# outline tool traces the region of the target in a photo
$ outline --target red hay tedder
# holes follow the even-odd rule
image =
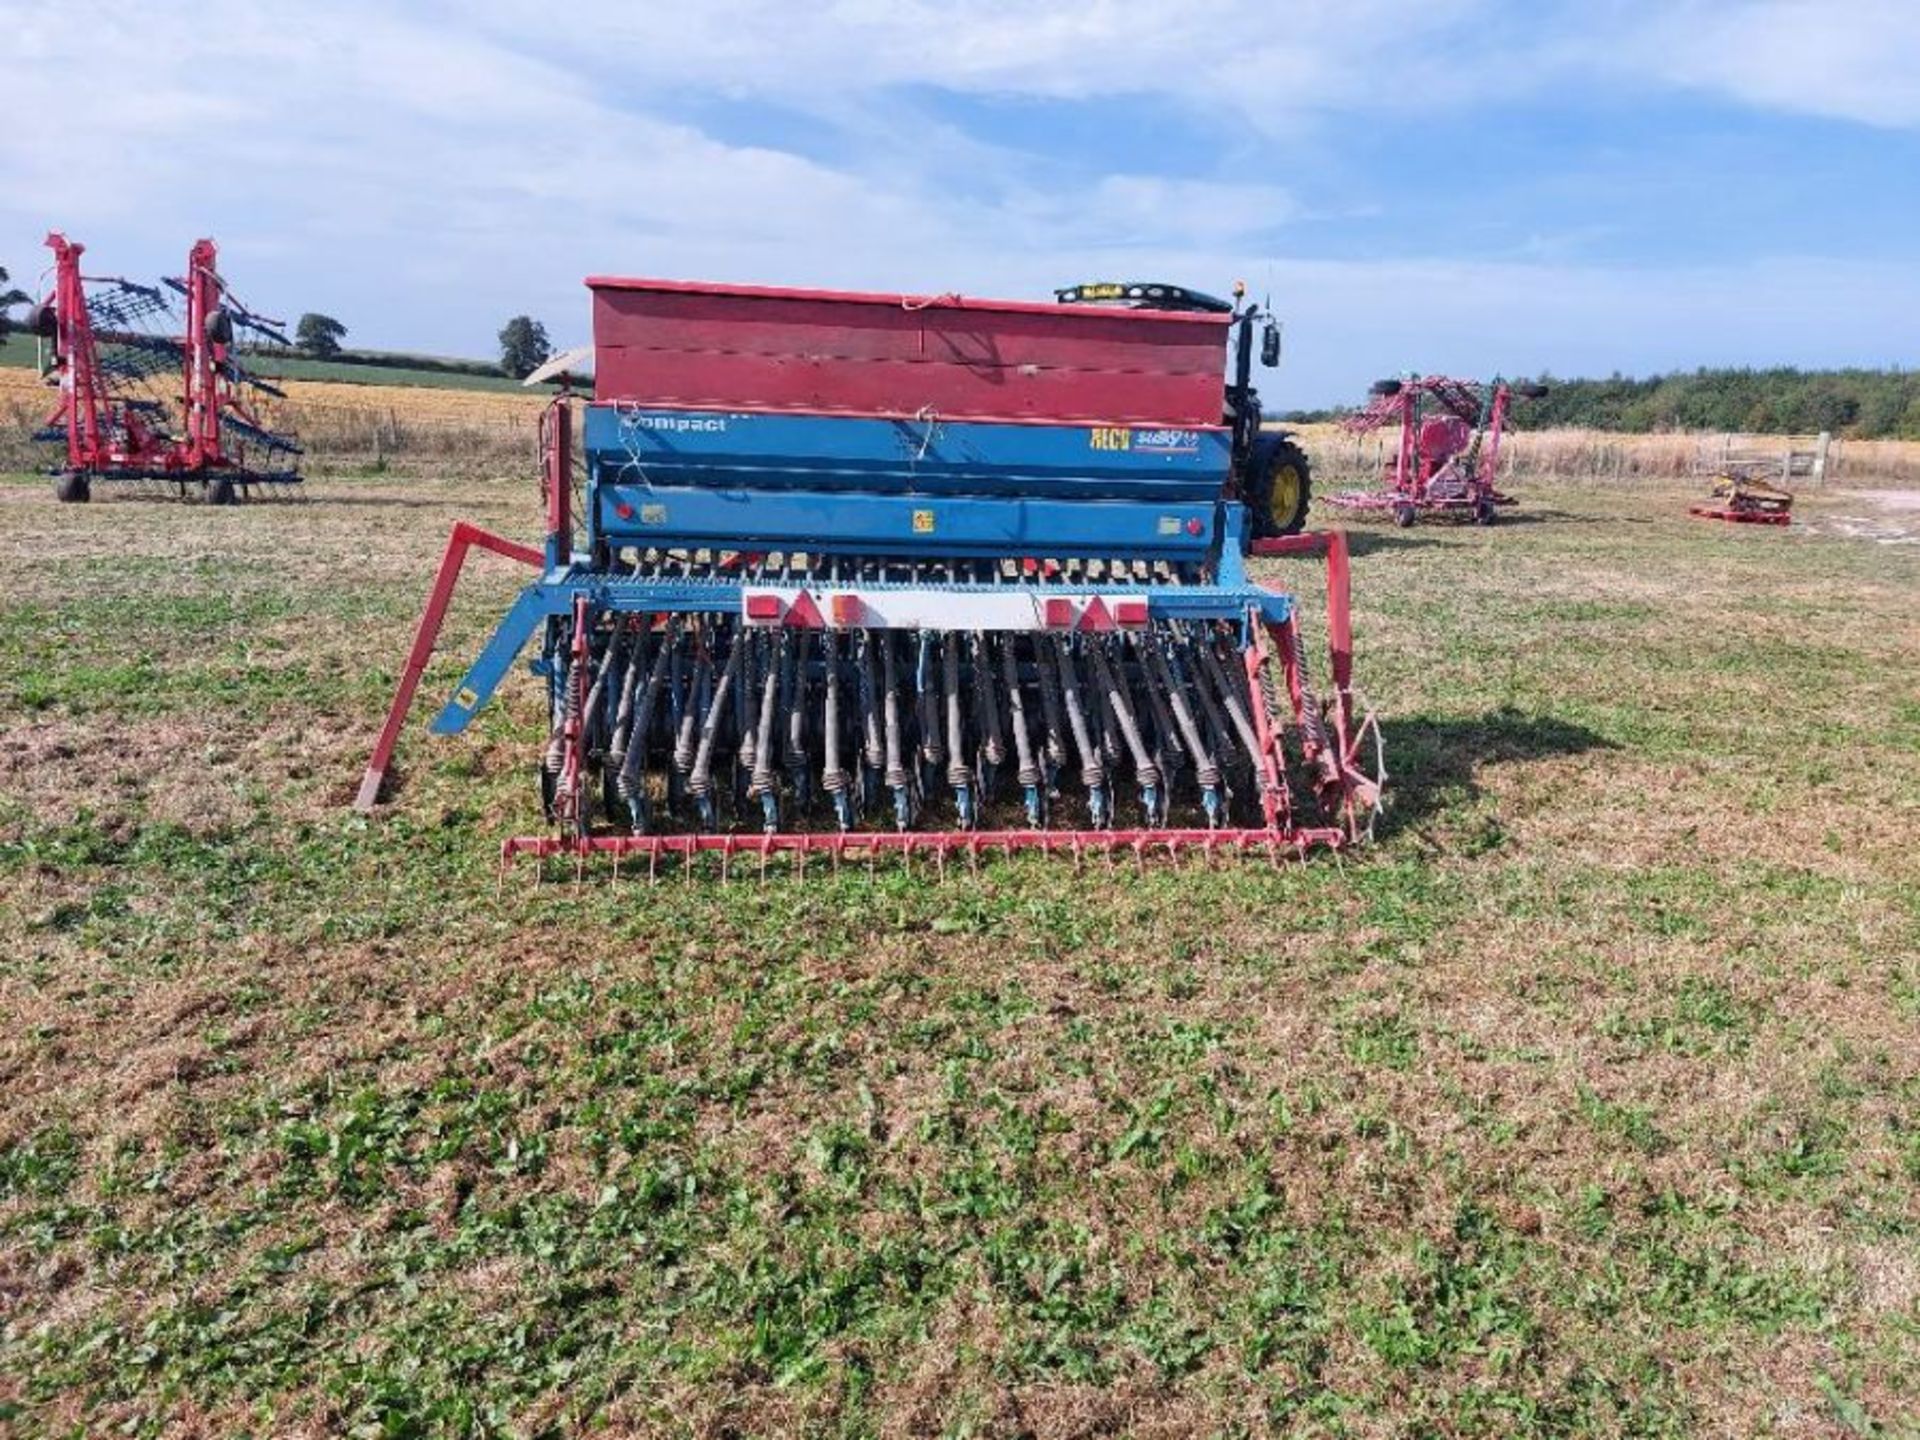
[[[1349,434],[1362,435],[1397,426],[1400,440],[1378,489],[1331,495],[1327,502],[1344,509],[1390,512],[1398,526],[1410,526],[1423,511],[1469,516],[1478,524],[1494,524],[1498,508],[1515,502],[1496,486],[1501,440],[1513,398],[1543,398],[1548,392],[1542,385],[1511,385],[1498,379],[1489,384],[1441,376],[1410,376],[1404,379],[1380,381],[1373,387],[1369,404],[1340,422]]]
[[[253,486],[279,486],[300,481],[290,461],[301,452],[292,435],[267,426],[252,397],[286,398],[276,385],[244,368],[235,350],[236,332],[246,331],[281,346],[291,345],[276,322],[259,316],[235,299],[218,271],[215,243],[201,238],[189,252],[185,275],[162,282],[185,302],[183,315],[163,289],[121,278],[83,275],[79,264],[85,247],[56,232],[46,238],[54,256],[48,292],[28,315],[27,327],[45,347],[42,368],[60,387],[60,404],[34,438],[65,451],[51,470],[62,502],[85,503],[95,483],[140,484],[183,496],[196,484],[210,504],[233,504]]]

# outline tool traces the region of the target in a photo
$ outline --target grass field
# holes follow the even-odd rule
[[[530,767],[542,725],[526,678],[460,742],[407,733],[395,803],[371,823],[347,810],[443,536],[456,516],[531,533],[527,485],[322,481],[296,506],[53,505],[41,481],[0,484],[0,1432],[19,1434],[706,1435],[1911,1435],[1920,1418],[1920,573],[1919,516],[1837,493],[1804,501],[1794,531],[1761,533],[1682,519],[1689,487],[1529,487],[1510,526],[1363,531],[1356,568],[1360,679],[1385,716],[1393,799],[1376,848],[1349,861],[1111,871],[1030,860],[965,871],[668,884],[499,882],[497,841],[538,824]],[[427,691],[441,695],[521,577],[490,561],[463,594]]]

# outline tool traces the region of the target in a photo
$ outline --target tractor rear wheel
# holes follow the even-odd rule
[[[1284,439],[1267,453],[1250,495],[1255,539],[1298,534],[1305,526],[1311,495],[1310,463],[1303,449],[1291,439]]]
[[[88,503],[90,499],[90,484],[87,476],[81,472],[66,472],[59,477],[56,486],[56,496],[59,503],[76,504]]]

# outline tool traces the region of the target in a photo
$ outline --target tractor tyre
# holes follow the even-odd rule
[[[1254,539],[1296,535],[1304,528],[1311,499],[1311,467],[1306,453],[1293,439],[1285,438],[1266,454],[1250,495]]]
[[[206,492],[206,502],[211,505],[220,506],[232,506],[239,502],[233,479],[222,476],[208,482]]]
[[[84,504],[90,502],[90,484],[88,476],[81,472],[66,472],[58,478],[55,491],[57,500],[64,504]]]

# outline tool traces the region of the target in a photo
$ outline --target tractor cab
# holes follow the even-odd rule
[[[1165,282],[1096,281],[1055,289],[1057,304],[1232,315],[1232,362],[1223,392],[1222,423],[1232,431],[1232,460],[1228,496],[1248,506],[1254,539],[1297,533],[1304,527],[1310,498],[1310,466],[1305,452],[1290,432],[1264,428],[1260,397],[1251,380],[1257,332],[1259,364],[1270,369],[1279,365],[1282,333],[1278,322],[1266,308],[1245,302],[1245,283],[1236,281],[1231,300]]]

